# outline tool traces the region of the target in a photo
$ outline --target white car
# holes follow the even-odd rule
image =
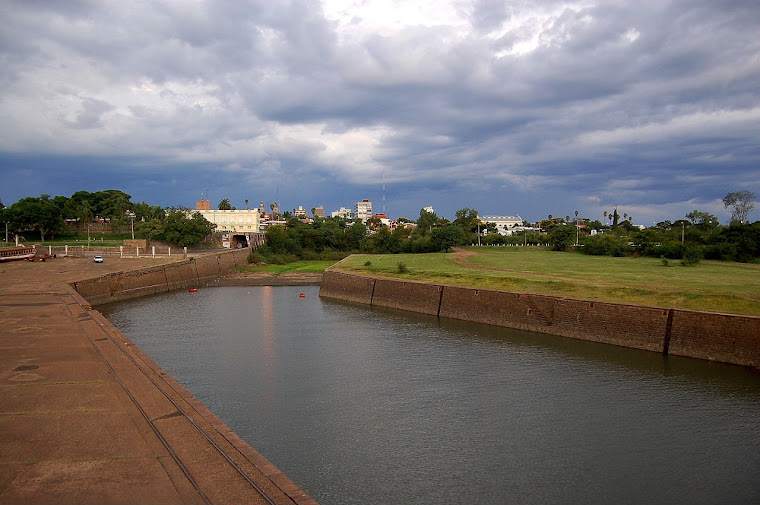
[[[94,262],[99,263],[103,263],[103,258],[101,255],[97,255],[95,256],[94,257]]]

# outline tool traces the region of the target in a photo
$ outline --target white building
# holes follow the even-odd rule
[[[336,218],[342,218],[347,220],[351,220],[354,219],[353,211],[344,207],[341,207],[339,211],[334,211],[331,213],[331,217]]]
[[[512,235],[516,227],[521,227],[523,223],[521,216],[479,216],[480,221],[485,224],[487,223],[491,223],[495,224],[498,233],[503,236],[508,236]]]
[[[203,201],[196,204],[196,210],[190,212],[192,213],[198,212],[208,221],[216,225],[215,233],[221,233],[223,247],[237,247],[237,244],[248,246],[255,241],[253,235],[260,234],[260,217],[258,208],[253,209],[231,210],[217,210],[202,207],[208,207],[207,201]]]
[[[301,206],[299,206],[298,209],[294,209],[293,211],[293,215],[298,218],[302,219],[307,217],[307,211]]]
[[[369,219],[373,217],[372,204],[370,201],[366,199],[356,203],[354,207],[354,213],[357,219],[360,219],[364,224]]]

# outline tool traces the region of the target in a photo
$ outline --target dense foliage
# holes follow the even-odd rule
[[[118,190],[106,190],[92,193],[85,191],[78,191],[69,198],[62,196],[51,197],[44,194],[39,197],[28,197],[20,200],[9,207],[0,209],[0,220],[7,224],[10,234],[39,234],[40,240],[44,242],[48,238],[62,233],[77,234],[99,224],[101,230],[106,224],[110,230],[129,231],[134,223],[135,237],[162,240],[185,246],[196,244],[212,233],[214,226],[198,214],[188,216],[186,212],[177,210],[169,211],[157,206],[132,202],[130,195]]]
[[[748,262],[760,259],[760,221],[750,224],[745,222],[754,205],[754,193],[745,191],[728,194],[724,200],[726,207],[731,207],[733,220],[729,226],[721,226],[716,217],[706,212],[695,210],[676,222],[665,221],[642,230],[632,224],[632,218],[616,209],[604,213],[606,223],[579,218],[578,212],[564,218],[550,216],[539,223],[541,229],[526,228],[508,237],[498,234],[493,223],[482,223],[475,208],[459,209],[453,222],[422,209],[416,222],[402,217],[393,231],[375,218],[364,223],[340,218],[316,218],[308,224],[285,213],[290,218],[285,225],[270,226],[267,231],[268,244],[252,254],[253,261],[281,263],[302,259],[338,259],[355,252],[378,254],[448,252],[452,247],[475,243],[486,245],[549,245],[560,251],[575,245],[588,255],[626,256],[634,254],[681,260],[685,264],[697,264],[702,258]],[[162,240],[185,246],[196,244],[212,233],[214,226],[197,213],[181,209],[169,209],[131,202],[131,196],[117,189],[93,192],[79,191],[69,197],[44,195],[24,198],[7,208],[0,209],[0,219],[7,224],[10,233],[36,233],[43,240],[69,230],[87,231],[90,225],[107,223],[118,231],[130,231],[133,224],[135,237]],[[218,206],[234,209],[226,198]]]

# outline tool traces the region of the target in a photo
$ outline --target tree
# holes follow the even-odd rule
[[[553,246],[554,250],[562,251],[574,243],[575,234],[572,228],[568,226],[556,226],[548,235],[548,242]]]
[[[718,226],[718,220],[715,216],[710,214],[707,212],[703,212],[695,210],[685,215],[693,224],[698,225],[707,225]]]
[[[24,198],[15,203],[11,208],[11,213],[15,228],[21,230],[26,229],[39,230],[42,242],[44,242],[46,234],[58,231],[63,225],[62,211],[49,197],[49,195],[42,195],[38,198],[30,197]]]
[[[464,208],[456,211],[454,223],[462,229],[466,233],[475,233],[477,232],[480,221],[477,210],[469,208]]]
[[[460,226],[453,224],[449,224],[449,225],[437,227],[433,229],[430,235],[430,242],[432,247],[437,251],[444,250],[446,253],[452,247],[460,245],[465,238],[465,233]]]
[[[426,236],[431,232],[433,227],[439,225],[439,219],[437,215],[433,212],[429,212],[424,209],[421,209],[419,218],[417,222],[417,229],[421,236]]]
[[[151,220],[137,222],[135,225],[135,231],[138,237],[149,239],[154,239],[163,235],[164,231],[164,226],[160,219],[149,219]]]
[[[232,210],[232,207],[228,199],[227,200],[226,198],[221,200],[218,206],[219,211],[220,210]]]
[[[177,244],[182,247],[193,245],[200,242],[207,236],[211,234],[216,226],[208,221],[199,213],[195,212],[189,220],[183,212],[172,212],[166,218],[164,222],[164,231],[163,235],[166,240]]]
[[[752,191],[743,191],[729,193],[723,198],[724,208],[732,207],[731,221],[737,221],[742,224],[746,221],[749,214],[754,208],[754,203],[755,195]]]

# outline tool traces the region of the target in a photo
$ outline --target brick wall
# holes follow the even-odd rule
[[[214,280],[240,266],[247,263],[247,252],[244,256],[242,251],[225,251],[220,253],[202,255],[191,259],[134,270],[107,274],[97,278],[83,280],[72,283],[72,287],[86,300],[93,305],[133,298],[156,293],[196,286],[204,282]]]
[[[439,304],[442,291],[440,286],[409,282],[402,282],[378,278],[375,282],[372,304],[377,306],[408,310],[416,312],[434,315],[438,315]]]
[[[756,367],[760,367],[760,317],[720,314],[570,299],[551,296],[433,285],[390,279],[379,279],[327,270],[323,277],[320,296],[429,314],[438,314],[443,317],[539,332],[579,339],[683,356]]]
[[[367,277],[351,275],[338,272],[325,272],[320,289],[320,296],[346,301],[367,304],[371,304],[375,280]]]

